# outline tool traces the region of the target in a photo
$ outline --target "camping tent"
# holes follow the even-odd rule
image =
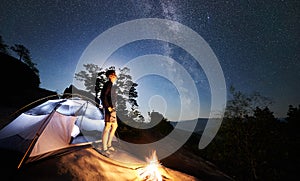
[[[37,160],[70,148],[80,146],[101,140],[101,136],[104,125],[103,115],[93,102],[79,97],[74,97],[70,98],[66,98],[53,100],[49,100],[27,111],[22,113],[0,131],[0,149],[16,152],[23,156],[18,165],[18,169],[24,163]]]

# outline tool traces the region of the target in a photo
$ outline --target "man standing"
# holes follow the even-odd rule
[[[105,74],[108,79],[108,80],[103,86],[100,97],[104,110],[104,114],[105,126],[103,131],[102,138],[103,153],[108,156],[110,153],[110,151],[115,151],[115,149],[112,145],[112,140],[115,134],[115,132],[118,126],[117,122],[116,113],[116,101],[117,97],[116,92],[116,87],[115,85],[117,78],[115,71],[116,70],[107,70]]]

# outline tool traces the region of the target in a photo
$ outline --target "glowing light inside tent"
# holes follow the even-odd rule
[[[162,181],[162,176],[159,170],[159,169],[161,166],[161,165],[158,160],[156,153],[156,151],[153,151],[150,157],[148,159],[146,156],[147,166],[140,168],[137,170],[140,177],[143,181]]]

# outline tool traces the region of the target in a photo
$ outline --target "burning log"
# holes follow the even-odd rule
[[[137,169],[138,174],[140,178],[144,181],[163,181],[163,179],[164,177],[164,180],[169,179],[169,178],[163,175],[162,172],[166,172],[162,167],[162,166],[157,157],[155,149],[150,156],[149,158],[147,157],[146,156],[146,160],[148,164],[144,167],[141,167]]]

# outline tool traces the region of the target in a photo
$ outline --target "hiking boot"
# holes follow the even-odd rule
[[[109,145],[108,150],[113,152],[117,150],[112,146],[110,146]]]
[[[109,150],[103,150],[102,152],[102,156],[103,155],[107,157],[109,157],[111,153]]]

